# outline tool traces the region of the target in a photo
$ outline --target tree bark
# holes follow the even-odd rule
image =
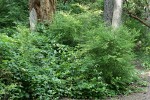
[[[150,26],[150,0],[147,0],[146,15],[146,19],[147,17],[146,23]],[[148,29],[147,27],[147,32],[145,33],[149,33],[150,31],[150,27]]]
[[[29,0],[29,6],[30,16],[34,15],[38,15],[36,16],[37,18],[37,22],[51,22],[56,9],[55,10],[56,7],[55,6],[56,0]],[[35,11],[32,10],[35,10],[36,12],[36,14],[30,13]],[[31,23],[33,18],[28,18],[30,19],[30,23]]]
[[[112,21],[112,26],[114,29],[118,28],[121,24],[122,10],[123,0],[114,0],[114,7]]]
[[[29,17],[30,23],[30,30],[33,31],[36,29],[37,19],[37,14],[35,9],[33,7],[32,10],[31,9]]]
[[[36,11],[37,13],[38,22],[39,21],[51,21],[54,13],[55,13],[55,1],[57,0],[29,0],[29,10],[31,11],[33,7]]]
[[[104,20],[107,26],[111,26],[112,22],[113,10],[114,5],[113,1],[115,0],[104,0]]]

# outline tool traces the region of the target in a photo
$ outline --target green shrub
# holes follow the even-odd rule
[[[72,4],[71,7],[72,11],[71,9],[71,13],[79,14],[82,13],[86,12],[86,10],[87,8],[82,5],[78,4]]]
[[[18,26],[16,31],[10,36],[12,37],[7,36],[7,33],[1,34],[0,39],[0,54],[3,58],[0,58],[1,66],[1,72],[10,73],[5,76],[5,74],[0,75],[0,77],[4,76],[0,81],[1,86],[0,89],[0,94],[3,99],[6,94],[8,99],[29,99],[33,100],[35,99],[39,100],[44,99],[61,99],[65,97],[69,98],[84,99],[86,98],[89,99],[103,98],[107,96],[113,96],[120,93],[124,93],[129,91],[128,85],[133,81],[135,75],[134,68],[132,62],[134,59],[134,55],[133,50],[136,32],[128,31],[128,29],[124,28],[119,29],[115,31],[105,27],[99,17],[99,15],[97,12],[91,13],[92,12],[71,15],[67,13],[57,12],[53,22],[50,26],[46,26],[42,24],[39,24],[36,32],[30,32],[29,29],[24,26]],[[8,82],[4,82],[4,80],[8,80]],[[16,94],[17,92],[22,95]],[[2,92],[4,90],[8,91]]]
[[[75,40],[75,36],[80,34],[80,30],[81,26],[80,22],[73,17],[75,16],[71,16],[67,13],[59,12],[56,16],[54,21],[52,25],[50,26],[50,30],[48,34],[51,33],[54,37],[56,40],[56,42],[60,42],[59,43],[71,46],[75,46],[77,45],[77,41]],[[51,35],[50,36],[51,38]]]
[[[14,88],[11,88],[13,92],[13,89],[17,89],[17,91],[20,91],[22,95],[18,96],[17,94],[13,93],[13,95],[8,95],[8,98],[12,98],[16,99],[20,98],[27,99],[58,99],[61,97],[70,95],[71,91],[67,89],[69,88],[67,87],[71,85],[63,78],[69,78],[68,74],[70,74],[70,67],[71,62],[73,62],[71,58],[72,58],[71,52],[73,52],[73,51],[72,47],[70,47],[54,42],[54,40],[51,40],[51,35],[47,36],[49,34],[43,34],[36,32],[32,32],[31,34],[27,28],[23,26],[19,26],[17,29],[19,30],[12,36],[15,41],[10,43],[15,46],[15,50],[11,49],[13,53],[9,60],[8,60],[6,64],[3,61],[3,65],[5,64],[4,70],[6,73],[6,69],[8,68],[10,73],[11,73],[11,78],[10,76],[6,77],[6,76],[3,78],[11,79],[13,82],[8,81],[11,83],[15,83],[16,84]],[[4,95],[9,94],[11,93],[9,91],[4,94]],[[3,50],[2,50],[5,54],[7,52]],[[10,85],[6,85],[6,87],[8,86]],[[49,32],[49,30],[46,31]],[[3,57],[5,56],[4,54]],[[69,61],[70,58],[70,63]]]
[[[28,7],[27,2],[28,1],[24,0],[18,2],[17,0],[0,0],[0,10],[1,14],[0,19],[0,28],[3,28],[15,26],[22,21],[22,23],[26,23],[26,22],[28,18],[27,19],[28,11]]]
[[[116,31],[113,31],[103,26],[100,27],[95,29],[94,29],[83,35],[86,36],[88,38],[86,42],[85,40],[85,44],[81,44],[81,47],[83,47],[83,53],[85,56],[85,60],[87,60],[86,62],[91,62],[90,67],[88,64],[89,69],[94,69],[98,71],[96,72],[102,72],[102,77],[104,80],[113,90],[120,91],[126,90],[126,88],[130,82],[132,82],[135,75],[134,70],[134,66],[133,68],[132,62],[134,58],[134,54],[132,50],[133,50],[135,38],[136,34],[128,31],[127,30],[126,28],[120,29]],[[85,62],[85,65],[83,66],[87,66],[87,65]]]

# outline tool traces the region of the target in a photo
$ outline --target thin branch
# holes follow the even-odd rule
[[[128,15],[133,18],[137,20],[141,23],[148,27],[149,29],[150,27],[150,25],[146,23],[146,22],[135,15],[128,11],[127,10]]]
[[[150,25],[148,24],[143,20],[138,17],[127,10],[125,10],[128,14],[129,16],[139,21],[139,22],[143,24],[149,28],[150,28]],[[126,5],[127,5],[128,8],[128,0],[124,0]]]

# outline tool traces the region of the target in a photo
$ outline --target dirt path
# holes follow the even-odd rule
[[[115,98],[107,99],[110,100],[150,100],[150,71],[146,71],[148,72],[143,72],[145,73],[141,74],[141,78],[142,77],[146,79],[147,82],[148,80],[148,86],[146,87],[146,91],[141,93],[136,93],[126,96],[119,96]]]

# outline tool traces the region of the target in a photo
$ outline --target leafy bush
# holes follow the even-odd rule
[[[77,45],[77,41],[75,39],[76,35],[80,35],[81,24],[80,24],[79,20],[77,20],[73,17],[75,16],[70,16],[69,14],[61,12],[58,13],[60,14],[57,14],[53,23],[50,28],[50,31],[49,32],[55,37],[56,41],[62,44],[73,46]]]
[[[21,23],[18,21],[23,21],[23,22],[27,21],[28,18],[27,17],[28,12],[27,1],[25,0],[23,0],[19,2],[16,0],[0,0],[0,10],[1,14],[0,19],[0,28],[4,28],[9,27],[16,26],[16,24]]]
[[[51,32],[56,34],[57,33],[59,28],[63,27],[61,31],[59,31],[61,35],[60,37],[66,36],[67,37],[62,39],[66,40],[67,39],[75,40],[77,41],[77,45],[75,45],[77,49],[76,53],[77,59],[72,63],[70,68],[72,73],[70,76],[72,80],[71,82],[72,84],[72,91],[74,91],[71,97],[76,98],[92,98],[92,94],[94,97],[101,97],[105,95],[113,95],[117,93],[128,91],[128,86],[134,79],[135,74],[134,72],[134,68],[132,64],[132,62],[134,58],[133,48],[134,46],[135,38],[138,34],[138,32],[134,31],[127,31],[127,28],[122,28],[117,31],[113,31],[103,26],[102,23],[96,23],[98,22],[102,22],[97,18],[99,18],[96,12],[95,16],[93,16],[89,13],[85,13],[87,14],[81,14],[77,16],[79,17],[74,17],[72,22],[71,25],[67,18],[71,16],[69,15],[64,15],[62,14],[57,16],[61,16],[61,18],[57,17],[55,21],[53,25],[51,25],[52,30]],[[91,91],[94,86],[94,88],[97,86],[101,86],[101,88],[96,88],[99,90]],[[66,22],[65,24],[61,24],[61,26],[58,26],[55,22],[62,22],[62,23]],[[71,33],[72,37],[71,38],[66,34]],[[94,95],[94,94],[98,92],[99,92],[99,95]],[[69,41],[65,42],[70,44],[70,42]],[[100,84],[96,82],[98,81],[101,83]],[[78,24],[77,24],[73,22],[78,22]],[[67,31],[68,29],[73,31]],[[114,92],[108,92],[109,90]],[[73,27],[68,27],[70,26],[75,26]],[[98,76],[100,80],[97,79]],[[76,76],[80,76],[81,77],[76,77]],[[58,43],[62,43],[64,42],[60,42]],[[68,18],[71,19],[73,18]],[[72,30],[77,30],[75,31]],[[75,64],[73,63],[76,62]]]
[[[9,99],[29,99],[33,100],[35,99],[39,100],[44,99],[61,99],[66,97],[69,98],[85,99],[86,98],[90,99],[97,98],[103,98],[107,96],[113,96],[120,93],[124,93],[129,91],[129,84],[134,81],[135,74],[134,69],[132,62],[134,58],[133,48],[134,46],[135,36],[137,35],[136,31],[130,31],[126,28],[122,28],[116,31],[110,29],[105,27],[99,17],[99,13],[95,12],[89,12],[71,15],[67,13],[57,12],[53,22],[50,26],[46,26],[42,24],[39,24],[36,32],[30,32],[29,29],[24,26],[18,26],[16,31],[12,31],[7,29],[6,33],[0,34],[0,62],[1,62],[0,66],[2,74],[0,74],[1,79],[0,82],[0,95],[2,99],[6,97]],[[7,32],[14,33],[10,35]]]
[[[102,72],[102,76],[106,83],[110,84],[111,88],[118,90],[125,90],[125,87],[133,80],[134,72],[134,68],[131,62],[134,58],[134,53],[133,55],[132,49],[134,46],[134,37],[136,36],[135,34],[128,31],[125,28],[115,31],[110,30],[102,26],[98,28],[90,31],[89,32],[89,33],[83,35],[89,38],[85,43],[80,45],[83,46],[83,50],[85,55],[85,60],[91,61],[90,68],[91,69],[95,68],[94,69],[98,72]]]

